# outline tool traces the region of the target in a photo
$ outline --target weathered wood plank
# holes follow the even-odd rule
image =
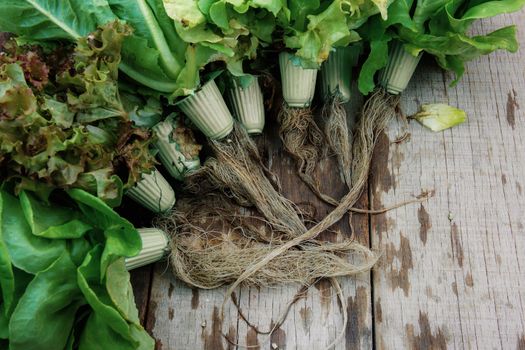
[[[237,330],[238,320],[237,311],[234,306],[230,304],[226,305],[223,318],[220,311],[225,291],[225,288],[210,291],[204,290],[191,289],[172,275],[166,264],[156,263],[155,268],[146,324],[146,328],[156,340],[156,349],[197,349],[212,350],[235,349],[225,340],[224,335],[236,343],[237,339]]]
[[[375,342],[378,349],[425,348],[457,348],[502,349],[523,348],[525,323],[525,269],[525,246],[523,186],[525,182],[525,138],[524,108],[525,104],[525,49],[513,56],[502,52],[470,64],[463,80],[456,88],[448,87],[453,78],[427,62],[420,67],[402,101],[407,115],[415,112],[421,103],[444,102],[465,109],[470,118],[467,124],[435,134],[412,122],[409,129],[412,135],[410,142],[391,145],[386,137],[382,140],[385,151],[376,155],[373,175],[370,182],[373,207],[386,206],[408,198],[422,189],[435,189],[435,197],[419,206],[408,206],[371,219],[373,247],[384,252],[384,258],[373,274],[373,291],[375,311]],[[521,46],[525,46],[525,12],[482,23],[476,30],[485,33],[512,21],[519,25]],[[392,140],[399,132],[392,127],[387,136]]]

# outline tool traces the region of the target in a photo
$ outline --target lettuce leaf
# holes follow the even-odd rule
[[[61,39],[76,40],[87,35],[95,30],[98,24],[107,22],[115,18],[109,10],[108,4],[106,0],[92,0],[88,1],[82,0],[5,0],[0,3],[0,10],[2,14],[0,21],[0,27],[1,31],[15,33],[21,37],[32,41]]]
[[[464,122],[467,120],[466,112],[460,109],[444,104],[426,104],[421,106],[421,110],[410,118],[418,121],[422,125],[435,132],[442,131],[451,128]]]

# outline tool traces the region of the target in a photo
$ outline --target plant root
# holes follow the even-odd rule
[[[328,102],[324,106],[322,110],[322,117],[324,121],[324,135],[331,150],[337,158],[339,168],[343,176],[343,179],[348,188],[352,188],[351,179],[352,147],[350,134],[347,122],[347,115],[342,98],[337,94],[330,98]]]
[[[297,173],[300,179],[309,187],[312,192],[322,200],[332,205],[337,205],[337,201],[331,197],[321,192],[319,182],[315,180],[313,174],[317,165],[323,156],[325,151],[323,134],[315,122],[313,113],[310,108],[293,108],[284,103],[278,117],[279,127],[279,134],[285,150],[296,160],[297,166]]]

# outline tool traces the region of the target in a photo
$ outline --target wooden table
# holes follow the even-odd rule
[[[469,348],[476,349],[525,349],[525,85],[525,12],[479,23],[475,31],[486,33],[504,24],[517,23],[522,51],[514,56],[503,51],[469,64],[468,71],[459,85],[451,89],[452,75],[441,71],[430,58],[424,59],[402,100],[405,112],[412,115],[422,103],[447,103],[465,109],[469,118],[467,123],[441,133],[432,133],[414,122],[409,125],[410,141],[397,144],[392,142],[402,130],[394,123],[381,139],[374,157],[368,192],[360,202],[361,207],[381,208],[412,198],[423,190],[435,190],[435,196],[427,202],[408,206],[377,216],[357,215],[353,218],[357,239],[383,254],[380,262],[371,273],[340,280],[348,302],[349,321],[344,340],[335,349],[405,349]],[[334,291],[327,282],[321,281],[293,306],[287,320],[271,337],[260,335],[243,321],[233,303],[227,304],[223,320],[219,312],[225,289],[206,291],[191,289],[173,277],[165,263],[133,271],[133,283],[143,325],[157,340],[157,349],[237,349],[223,335],[235,343],[255,349],[324,349],[342,329],[342,314]],[[236,297],[247,318],[262,330],[267,329],[299,290],[299,286],[281,286],[273,288],[243,288],[236,291]],[[271,168],[280,175],[285,195],[297,202],[309,202],[316,206],[318,219],[330,209],[314,198],[293,173],[293,163],[284,153],[273,129],[259,142]],[[332,159],[320,163],[318,175],[326,191],[338,196],[345,192]],[[347,234],[349,229],[346,221],[337,227]],[[353,109],[358,108],[363,100],[355,99]]]

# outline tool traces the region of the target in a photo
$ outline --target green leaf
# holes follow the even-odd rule
[[[447,70],[453,70],[456,74],[456,79],[453,85],[460,79],[464,71],[464,63],[500,49],[504,49],[510,52],[516,52],[518,48],[518,43],[516,37],[516,30],[515,26],[509,26],[495,31],[486,35],[470,37],[460,34],[449,33],[447,37],[439,36],[418,34],[408,30],[400,29],[399,35],[404,41],[410,43],[405,46],[413,54],[417,54],[422,50],[434,56],[441,67]]]
[[[229,30],[229,23],[227,11],[226,6],[226,1],[222,0],[216,2],[210,7],[209,12],[210,19],[217,25],[223,29]]]
[[[188,45],[177,34],[174,21],[169,17],[167,13],[162,0],[146,0],[148,4],[153,12],[158,23],[163,33],[172,52],[179,60],[179,62],[183,63],[184,54]]]
[[[123,193],[123,184],[121,179],[117,175],[113,175],[113,169],[107,168],[101,169],[79,174],[77,182],[80,186],[78,187],[88,190],[93,193],[96,193],[97,197],[103,199],[106,204],[112,207],[120,206]]]
[[[14,266],[29,273],[35,274],[46,269],[55,261],[60,257],[65,249],[65,242],[61,240],[51,240],[38,237],[32,234],[31,228],[27,222],[20,204],[16,198],[2,190],[0,194],[3,207],[1,221],[3,238],[11,259]]]
[[[518,11],[525,5],[525,0],[498,0],[496,1],[484,1],[478,5],[470,8],[459,18],[455,18],[453,15],[452,4],[448,4],[446,7],[447,14],[452,28],[455,32],[465,32],[475,20],[488,18],[507,13],[510,13]]]
[[[466,121],[467,117],[465,111],[445,104],[427,104],[421,106],[421,111],[411,117],[427,128],[435,132],[442,131],[460,124]]]
[[[143,99],[139,96],[135,94],[127,93],[121,91],[120,95],[122,102],[128,113],[132,122],[137,126],[151,128],[162,120],[162,113],[163,113],[161,104],[158,98],[151,97],[147,99]]]
[[[104,319],[113,330],[119,334],[125,339],[132,340],[128,323],[126,321],[115,308],[103,284],[101,284],[101,278],[100,262],[102,251],[102,246],[98,245],[89,252],[81,266],[77,270],[77,276],[78,284],[85,298],[95,313]]]
[[[13,268],[11,265],[11,258],[9,257],[9,253],[3,241],[0,241],[0,290],[2,294],[2,305],[4,309],[2,311],[0,317],[5,317],[10,308],[13,301],[13,295],[15,291],[15,277],[13,273]]]
[[[94,227],[82,221],[78,211],[68,208],[44,203],[35,199],[32,195],[22,191],[20,194],[20,201],[26,220],[29,224],[34,235],[52,239],[60,239],[77,238],[81,237]]]
[[[85,258],[88,253],[93,247],[91,243],[87,239],[92,237],[88,236],[95,236],[95,232],[90,235],[82,238],[68,240],[68,249],[71,259],[76,266],[80,266],[83,262]]]
[[[3,196],[0,196],[0,220],[2,220],[0,226],[0,290],[2,298],[2,305],[4,308],[3,313],[0,317],[6,316],[10,308],[13,301],[13,296],[15,288],[15,282],[13,270],[11,263],[11,259],[3,237],[4,233],[4,227],[3,220],[5,207],[3,199]]]
[[[396,24],[399,24],[405,27],[414,31],[418,31],[411,15],[411,9],[413,5],[414,0],[396,0],[389,6],[388,11],[387,17],[388,17],[385,21],[381,21],[379,24],[382,28],[383,32],[386,28]],[[376,24],[378,24],[377,19],[373,18]]]
[[[291,26],[296,30],[301,31],[305,30],[306,23],[306,19],[308,15],[315,14],[320,6],[320,0],[288,0],[288,7],[290,12],[290,16]]]
[[[166,93],[170,93],[176,90],[177,86],[176,82],[167,75],[161,68],[159,64],[160,57],[160,53],[156,50],[148,46],[148,40],[137,36],[131,36],[126,39],[123,45],[122,57],[122,61],[119,66],[119,69],[132,79],[145,86],[154,90]]]
[[[93,312],[89,317],[84,328],[84,330],[80,336],[78,348],[80,350],[104,350],[111,349],[134,350],[138,348],[130,339],[124,337],[114,330],[101,313]],[[148,348],[153,349],[154,345]]]
[[[106,22],[113,17],[106,0],[92,0],[88,1],[82,0],[3,0],[0,4],[0,13],[2,13],[0,20],[0,27],[5,31],[16,33],[21,36],[36,40],[63,39],[77,39],[90,33],[95,30],[97,24]]]
[[[280,11],[284,8],[285,4],[282,0],[251,0],[250,5],[257,8],[262,8],[267,10],[273,14],[276,18]]]
[[[12,295],[12,301],[10,307],[5,309],[7,318],[11,316],[20,299],[23,295],[29,283],[33,280],[35,276],[17,268],[13,266],[14,283],[15,287],[14,291]]]
[[[108,265],[106,276],[106,289],[108,294],[116,308],[127,321],[140,326],[140,321],[138,315],[138,311],[134,301],[133,290],[130,281],[130,275],[126,268],[123,257]]]
[[[415,56],[423,51],[434,56],[438,64],[444,69],[455,71],[456,79],[452,84],[456,84],[464,72],[466,62],[500,49],[515,52],[518,48],[514,26],[504,27],[486,35],[470,36],[468,32],[470,25],[476,20],[516,11],[525,6],[525,0],[502,0],[496,1],[478,0],[474,1],[462,0],[419,0],[415,2],[411,0],[395,0],[388,10],[388,20],[379,22],[375,16],[365,26],[367,30],[359,31],[376,49],[383,44],[372,43],[376,41],[384,41],[392,37],[403,42],[405,49]],[[372,50],[371,55],[363,67],[360,77],[360,90],[365,93],[371,91],[375,85],[373,79],[374,74],[383,64],[383,58]],[[386,38],[381,38],[369,32],[383,32]]]
[[[0,346],[4,346],[2,340],[7,340],[9,336],[8,328],[9,320],[8,316],[7,315],[6,308],[5,304],[1,303],[0,304]],[[5,349],[9,348],[6,344]]]
[[[345,0],[334,0],[328,6],[318,13],[314,8],[317,4],[313,2],[308,5],[300,1],[295,2],[294,6],[298,6],[299,9],[292,10],[292,2],[290,6],[293,20],[296,16],[300,16],[298,20],[301,21],[301,17],[304,13],[313,12],[307,16],[308,22],[306,30],[297,29],[300,26],[294,26],[295,30],[284,38],[286,47],[292,49],[296,50],[295,55],[301,59],[301,64],[303,68],[319,68],[322,62],[326,60],[333,49],[337,47],[343,47],[347,46],[351,43],[361,40],[360,35],[355,31],[349,29],[354,29],[362,25],[369,16],[376,14],[380,10],[385,12],[387,3],[380,2],[378,8],[376,3],[365,1],[355,3]]]
[[[388,40],[378,40],[370,42],[370,53],[367,59],[362,66],[358,80],[358,85],[360,92],[366,95],[373,91],[375,87],[375,83],[374,79],[376,72],[385,67],[387,63],[388,55]]]
[[[445,5],[451,1],[449,0],[418,0],[416,8],[413,17],[414,24],[418,28],[419,32],[424,32],[425,25],[427,21],[443,10]],[[410,7],[408,10],[410,11]]]
[[[67,191],[68,195],[77,203],[84,216],[85,220],[89,222],[93,226],[104,229],[118,225],[128,228],[133,228],[133,225],[114,211],[103,201],[87,192],[80,189],[72,189]]]
[[[24,349],[60,350],[65,347],[78,309],[83,303],[80,292],[74,277],[76,268],[69,257],[65,252],[47,269],[38,273],[29,284],[14,311],[9,322],[9,338],[11,350]]]
[[[91,195],[85,191],[73,189],[67,192],[77,203],[87,219],[92,225],[102,229],[106,240],[100,264],[101,273],[100,278],[104,278],[107,267],[116,259],[120,257],[130,257],[138,254],[142,246],[142,242],[139,233],[130,222],[121,217],[102,201],[98,198]]]
[[[72,126],[75,117],[75,113],[71,111],[66,103],[60,102],[54,98],[44,98],[44,104],[42,105],[42,109],[48,112],[51,116],[51,120],[56,124],[64,128],[68,128]]]
[[[185,27],[192,28],[203,23],[205,23],[206,19],[202,12],[200,10],[197,1],[193,0],[163,0],[164,5],[166,12],[175,22],[180,24]]]
[[[132,342],[124,338],[112,329],[105,319],[98,314],[94,313],[89,317],[79,342],[79,350],[105,350],[109,349],[136,350],[152,350],[156,347],[154,341],[144,329],[134,324],[130,325],[130,331],[134,341]]]
[[[113,348],[126,349],[153,349],[155,343],[138,323],[138,316],[136,308],[131,305],[133,298],[129,284],[129,273],[122,270],[123,261],[117,262],[108,269],[106,280],[108,284],[104,286],[100,279],[101,274],[99,261],[101,257],[101,247],[97,246],[86,257],[85,261],[78,269],[78,283],[83,293],[93,310],[80,340],[79,348],[88,350]],[[110,276],[116,280],[107,280]]]

